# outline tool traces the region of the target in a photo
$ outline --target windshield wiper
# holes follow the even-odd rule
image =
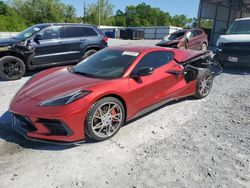
[[[97,78],[101,78],[99,77],[98,76],[87,73],[78,71],[74,71],[75,75],[76,74],[82,75],[86,77]]]

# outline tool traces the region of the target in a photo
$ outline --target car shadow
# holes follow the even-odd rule
[[[186,97],[181,99],[171,101],[164,104],[158,107],[147,112],[143,114],[138,116],[139,117],[133,118],[133,119],[126,122],[123,126],[128,126],[134,122],[151,114],[155,112],[168,106],[174,105],[187,100],[199,100],[191,96],[188,96],[190,97]]]
[[[12,129],[11,125],[12,117],[11,113],[7,111],[0,118],[0,139],[1,139],[9,143],[13,143],[18,145],[23,148],[38,150],[49,150],[54,151],[71,149],[80,145],[89,144],[93,144],[97,142],[87,139],[83,142],[78,144],[71,144],[67,145],[55,144],[46,143],[38,142],[30,140],[26,140],[23,136],[17,133]],[[194,98],[190,97],[186,98],[169,102],[157,108],[137,117],[125,123],[124,126],[127,126],[138,120],[167,106],[173,105],[186,100],[194,100]]]
[[[223,68],[223,73],[227,74],[238,75],[250,75],[250,64],[248,65],[231,64],[225,64],[225,66]]]
[[[12,129],[11,124],[12,118],[11,113],[7,111],[0,117],[0,139],[1,139],[9,143],[13,143],[18,145],[23,148],[29,149],[42,150],[55,150],[53,151],[61,150],[65,150],[70,149],[74,147],[76,147],[76,145],[61,145],[49,144],[40,142],[30,141],[32,140],[27,140],[21,135],[17,133]]]

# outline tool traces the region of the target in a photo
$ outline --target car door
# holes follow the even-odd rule
[[[174,87],[174,85],[178,82],[178,78],[174,74],[170,74],[166,72],[168,66],[174,66],[172,65],[168,65],[172,60],[173,56],[173,52],[163,51],[157,51],[151,52],[145,55],[138,63],[132,73],[134,73],[141,68],[146,67],[150,67],[154,68],[153,73],[149,76],[141,77],[138,79],[130,78],[130,88],[131,102],[133,105],[133,111],[132,113],[136,114],[144,109],[148,108],[152,105],[156,104],[164,100],[172,98],[171,97],[172,92],[168,92],[170,88]],[[175,67],[177,71],[179,67]]]
[[[82,59],[83,55],[83,49],[88,43],[87,38],[84,34],[82,27],[78,26],[64,26],[62,29],[62,40],[63,45],[65,48],[65,54],[67,54],[67,60],[74,62],[78,62]]]
[[[59,63],[64,60],[63,59],[64,51],[61,41],[60,35],[60,31],[61,27],[59,26],[53,26],[43,29],[39,34],[41,37],[39,43],[35,42],[33,38],[32,43],[31,45],[34,47],[34,60],[33,65],[42,66],[42,65]]]
[[[198,30],[193,30],[191,31],[192,35],[190,36],[193,36],[189,39],[188,43],[189,49],[196,50],[200,50],[201,46],[200,33],[199,34]]]

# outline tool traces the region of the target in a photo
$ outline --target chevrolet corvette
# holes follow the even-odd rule
[[[192,96],[200,99],[206,97],[209,93],[211,89],[213,81],[213,75],[209,67],[210,60],[208,52],[183,50],[169,48],[148,46],[120,46],[118,47],[110,47],[102,50],[84,60],[75,66],[63,67],[56,67],[41,72],[30,78],[16,94],[11,102],[9,110],[12,114],[13,119],[12,124],[14,130],[23,135],[28,139],[40,141],[62,143],[76,143],[85,140],[89,138],[95,141],[103,141],[110,138],[116,134],[124,123],[156,108],[170,101]]]

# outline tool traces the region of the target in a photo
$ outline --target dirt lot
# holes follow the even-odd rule
[[[27,141],[21,136],[13,132],[10,126],[10,116],[8,112],[8,104],[15,93],[28,78],[26,77],[19,81],[7,82],[0,82],[0,187],[56,187],[60,188],[77,187],[139,187],[193,187],[250,187],[250,67],[227,66],[222,74],[215,78],[213,90],[207,98],[200,100],[195,100],[191,98],[187,98],[181,101],[176,101],[162,107],[124,126],[115,137],[107,141],[99,143],[85,143],[78,146],[63,146],[51,145]],[[111,46],[123,43],[131,43],[131,41],[124,41],[110,40]],[[153,43],[156,41],[132,41],[138,43]]]

